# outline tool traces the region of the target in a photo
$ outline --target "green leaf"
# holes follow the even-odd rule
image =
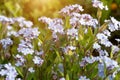
[[[67,75],[66,73],[66,80],[70,80],[69,77],[68,73]]]
[[[108,24],[109,23],[105,23],[99,28],[99,32],[101,32],[105,30],[107,28]]]
[[[16,67],[17,72],[18,72],[21,77],[24,77],[20,68]]]

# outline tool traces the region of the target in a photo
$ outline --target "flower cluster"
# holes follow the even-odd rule
[[[80,76],[79,80],[89,80],[91,79],[87,79],[86,76]]]
[[[29,80],[36,80],[40,77],[40,80],[44,80],[48,79],[53,80],[91,80],[112,79],[116,78],[117,75],[120,70],[119,59],[120,51],[119,44],[118,45],[114,45],[109,39],[112,35],[111,33],[120,29],[120,21],[117,21],[114,17],[110,17],[110,19],[105,21],[105,24],[101,25],[100,20],[93,17],[89,14],[84,13],[78,13],[83,11],[84,10],[81,5],[75,4],[76,5],[71,5],[67,6],[64,8],[59,12],[65,18],[58,18],[50,19],[52,18],[42,17],[38,19],[38,20],[46,24],[47,24],[44,30],[45,31],[40,31],[39,27],[34,27],[33,23],[30,21],[24,19],[26,18],[21,17],[13,18],[9,18],[4,16],[0,16],[0,24],[4,24],[5,27],[1,27],[0,31],[4,33],[0,36],[1,40],[0,41],[0,54],[0,63],[1,61],[0,68],[0,75],[1,75],[0,79],[13,80],[22,80],[20,79]],[[103,9],[107,10],[107,6],[104,6],[104,5],[101,1],[97,0],[93,0],[92,2],[94,7],[98,8],[98,11]],[[7,60],[6,58],[6,54],[8,54],[8,52],[10,56]],[[119,38],[114,39],[119,43],[120,42]],[[93,73],[94,74],[89,74],[89,73]],[[13,64],[14,66],[11,65]]]
[[[22,56],[18,54],[15,56],[16,61],[15,65],[18,66],[23,66],[26,60],[25,60],[24,56]]]
[[[79,13],[78,12],[85,10],[82,8],[83,7],[77,4],[74,5],[71,5],[67,6],[60,11],[61,14],[66,16],[67,15],[71,15],[71,13],[75,12]]]
[[[19,53],[20,52],[23,53],[25,55],[29,54],[33,54],[34,52],[33,47],[31,43],[32,42],[27,42],[23,40],[22,39],[17,49]]]
[[[5,50],[8,46],[9,46],[13,44],[13,42],[10,38],[7,38],[0,40],[0,42],[2,45]]]
[[[103,5],[103,2],[102,2],[98,0],[92,0],[93,4],[93,7],[98,8],[100,8],[102,10],[103,9],[108,10],[108,7]]]
[[[12,66],[11,63],[8,63],[7,65],[6,63],[0,71],[0,75],[2,76],[6,76],[6,80],[15,80],[15,79],[18,74],[15,68],[15,67]]]

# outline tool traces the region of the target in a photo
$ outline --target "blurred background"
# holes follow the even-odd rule
[[[4,15],[8,17],[17,17],[22,16],[29,20],[33,21],[35,25],[36,24],[38,23],[38,18],[42,16],[45,16],[53,18],[56,17],[60,17],[59,13],[58,15],[59,10],[68,5],[73,4],[78,4],[82,5],[85,10],[84,9],[84,13],[88,13],[92,15],[93,16],[97,15],[96,14],[96,10],[98,9],[92,8],[91,1],[92,0],[0,0],[0,15]],[[104,4],[108,5],[109,9],[108,11],[103,11],[102,19],[100,20],[104,21],[102,20],[109,18],[109,16],[113,16],[117,19],[120,20],[120,0],[100,0],[104,2]]]

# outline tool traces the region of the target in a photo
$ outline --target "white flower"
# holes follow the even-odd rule
[[[6,80],[15,80],[15,79],[18,74],[15,68],[15,67],[12,66],[11,63],[7,63],[9,64],[5,64],[4,67],[6,69],[1,69],[0,72],[1,77],[2,76],[6,76]]]
[[[97,19],[95,19],[91,16],[88,14],[82,14],[80,20],[79,19],[80,24],[86,26],[84,25],[89,26],[93,26],[95,28],[98,23]]]
[[[52,30],[54,34],[55,33],[58,33],[63,34],[64,32],[63,23],[62,19],[57,18],[53,19],[51,19],[46,17],[42,17],[38,19],[43,22],[48,24],[48,29]]]
[[[104,30],[103,33],[107,36],[111,36],[111,34],[108,30]]]
[[[107,25],[109,26],[108,29],[112,32],[116,30],[119,30],[120,26],[120,22],[118,21],[113,17],[111,17],[111,21],[110,19],[111,22]]]
[[[29,39],[33,39],[38,37],[40,33],[38,30],[38,28],[23,28],[19,30],[18,34],[23,36],[25,38]]]
[[[64,52],[67,53],[68,53],[69,50],[73,51],[76,50],[76,47],[72,46],[68,46],[64,48]]]
[[[116,68],[119,67],[117,62],[106,56],[102,56],[98,59],[100,59],[101,62],[102,60],[103,65],[105,63],[107,68],[110,69]]]
[[[0,22],[8,22],[9,24],[13,24],[14,22],[13,18],[9,18],[5,16],[0,15]]]
[[[104,70],[105,66],[104,68],[105,65],[103,63],[99,63],[98,66],[98,73],[99,77],[105,78],[103,77],[105,77]]]
[[[27,27],[32,27],[33,25],[34,24],[30,21],[23,21],[23,24]]]
[[[24,17],[16,17],[18,18],[14,18],[14,22],[15,20],[18,24],[19,22],[19,27],[22,27],[20,28],[25,27],[32,27],[33,26],[33,22],[29,21],[26,21]]]
[[[25,19],[24,17],[16,17],[18,18],[14,18],[14,22],[15,21],[19,23],[23,23],[21,22],[26,20]]]
[[[86,76],[79,76],[81,77],[77,80],[89,80],[91,79],[87,79]]]
[[[70,38],[77,38],[78,36],[78,30],[74,28],[69,29],[67,31],[67,35],[70,36],[72,37]]]
[[[25,61],[24,57],[18,54],[15,56],[16,61],[15,65],[18,66],[23,66],[26,60]]]
[[[21,42],[18,47],[17,49],[19,53],[20,52],[23,53],[25,55],[29,54],[33,54],[34,52],[32,44],[29,42],[27,42],[23,40],[19,41]]]
[[[97,36],[98,41],[99,39],[100,44],[102,44],[106,46],[107,47],[113,46],[112,45],[112,43],[108,40],[108,36],[106,36],[106,35],[102,33],[98,33]]]
[[[100,56],[109,56],[108,52],[105,50],[98,50]]]
[[[17,32],[13,30],[7,32],[7,36],[9,37],[13,35],[13,36],[18,37],[19,36]]]
[[[40,57],[36,56],[35,56],[33,60],[34,64],[41,65],[43,64],[44,60],[43,61]]]
[[[13,44],[13,42],[10,38],[7,38],[0,40],[0,42],[2,45],[5,50],[8,46],[9,46]]]
[[[34,67],[30,67],[28,70],[29,72],[34,73],[36,71],[32,68]]]
[[[58,80],[65,80],[65,78],[63,77]]]
[[[44,52],[42,49],[40,52],[36,51],[35,54],[38,55],[42,55]]]
[[[58,37],[56,33],[54,31],[52,34],[53,39],[55,39],[55,41],[58,40]]]
[[[98,8],[102,9],[100,10],[106,9],[104,10],[108,10],[108,7],[103,5],[103,2],[102,2],[98,0],[92,0],[93,6],[93,7]]]
[[[98,33],[97,36],[98,39],[101,40],[107,40],[109,38],[107,36],[102,33]]]
[[[107,10],[108,10],[108,6],[104,6],[104,9]]]
[[[50,22],[54,21],[50,18],[44,17],[42,17],[37,20],[44,22],[42,23],[50,24]]]
[[[119,43],[120,41],[120,39],[114,39]]]
[[[64,32],[63,23],[62,19],[61,19],[56,18],[52,20],[48,25],[48,29],[52,30],[54,33],[58,33],[57,32],[61,34],[65,33]]]
[[[86,57],[81,60],[91,64],[91,63],[95,63],[93,62],[98,61],[98,58],[96,57]]]
[[[70,24],[74,27],[78,26],[79,25],[80,25],[79,21],[81,17],[81,14],[77,13],[74,13],[74,11],[71,15],[71,17],[69,21],[70,21]]]
[[[61,14],[65,16],[68,15],[70,16],[73,12],[77,12],[75,13],[85,10],[82,8],[83,7],[77,4],[73,5],[71,5],[67,6],[60,11]]]
[[[16,80],[23,80],[21,78],[17,78]]]
[[[101,49],[101,46],[97,43],[96,42],[93,44],[93,48],[96,49]]]

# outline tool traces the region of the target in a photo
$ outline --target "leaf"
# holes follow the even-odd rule
[[[104,23],[99,29],[99,33],[100,32],[104,31],[107,27],[108,23]]]
[[[24,77],[20,69],[21,68],[18,68],[16,67],[17,72],[19,73],[21,77]]]
[[[70,75],[66,74],[66,80],[69,80],[69,76]]]
[[[56,49],[54,49],[56,53],[57,57],[60,61],[61,62],[62,61],[61,57],[59,53]]]
[[[99,7],[98,9],[97,14],[98,21],[100,21],[100,19],[102,15],[102,11]]]
[[[27,77],[27,80],[31,80],[35,77],[33,76],[37,77],[33,74],[35,73],[29,73]]]

